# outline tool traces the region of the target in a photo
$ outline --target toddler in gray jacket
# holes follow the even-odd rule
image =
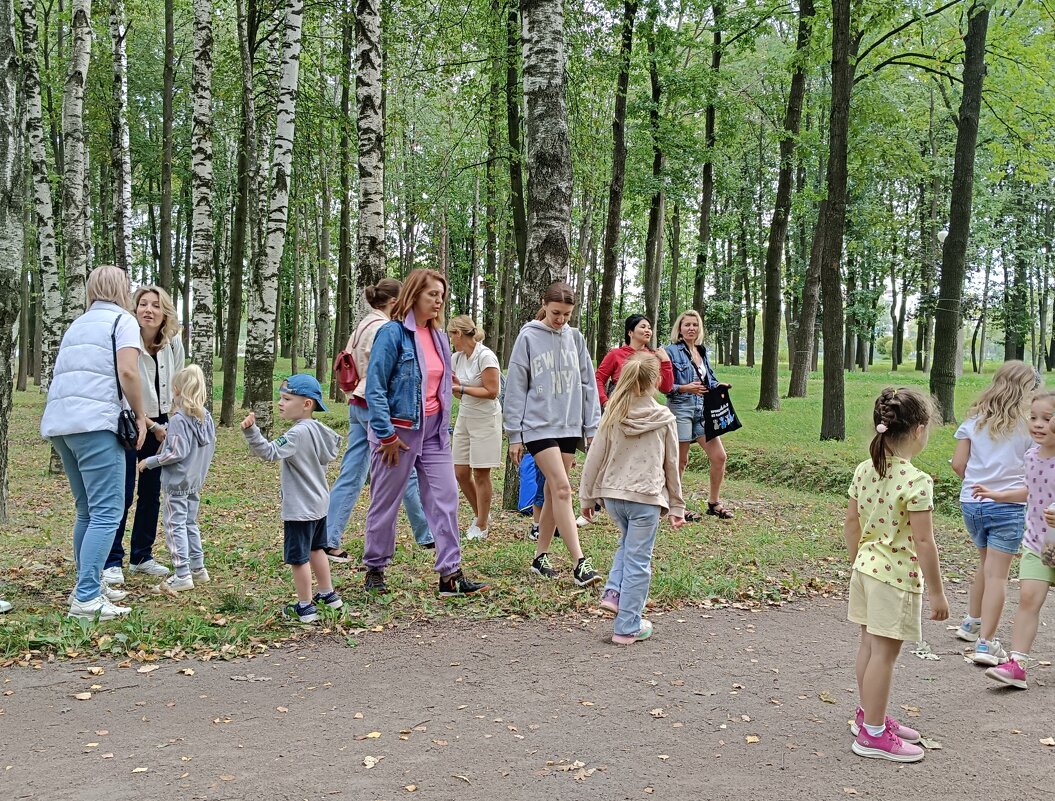
[[[206,478],[216,447],[216,433],[213,419],[205,407],[206,393],[204,374],[199,367],[192,365],[179,371],[172,380],[173,403],[165,439],[158,454],[138,462],[138,472],[160,468],[163,505],[163,522],[167,541],[175,572],[162,582],[157,590],[172,593],[193,589],[196,583],[209,582],[209,576],[205,566],[198,517],[201,490]]]

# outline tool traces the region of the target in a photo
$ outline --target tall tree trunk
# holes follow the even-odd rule
[[[275,359],[275,345],[274,336],[278,305],[278,276],[286,237],[291,179],[303,12],[303,0],[287,0],[283,26],[284,31],[272,166],[271,195],[264,255],[260,273],[253,288],[255,296],[249,321],[249,337],[246,355],[246,384],[253,397],[252,407],[262,432],[269,437],[272,427],[272,381]]]
[[[944,242],[939,287],[940,300],[935,315],[934,353],[929,389],[938,401],[944,422],[955,422],[955,390],[959,333],[962,328],[961,304],[966,267],[966,256],[970,231],[975,157],[985,64],[985,53],[989,8],[985,3],[973,2],[968,11],[968,28],[965,45],[962,98],[958,118],[958,130],[952,184],[948,235]]]
[[[356,31],[356,83],[359,193],[357,239],[359,282],[362,287],[373,284],[386,274],[384,243],[384,125],[382,101],[382,21],[380,0],[357,0],[355,21]]]
[[[813,17],[815,12],[813,0],[800,0],[795,65],[793,70],[780,147],[780,162],[774,211],[771,221],[765,259],[765,307],[763,317],[763,347],[760,392],[757,409],[777,411],[780,407],[778,381],[782,290],[781,268],[790,217],[794,172],[794,159],[806,86],[806,66],[804,55],[810,44]],[[789,340],[789,354],[794,353]]]
[[[36,15],[36,0],[22,0],[22,27],[26,128],[32,172],[32,186],[37,238],[37,251],[40,275],[39,289],[41,314],[37,322],[37,329],[41,337],[39,386],[43,393],[48,389],[63,327],[62,294],[57,256],[53,206],[43,127],[40,71],[37,60],[38,34]]]
[[[92,36],[90,12],[90,0],[73,0],[70,57],[63,93],[63,131],[65,166],[63,181],[63,217],[66,291],[63,308],[63,317],[68,324],[85,309],[85,285],[89,263],[86,227],[88,197],[85,193],[87,162],[87,137],[84,122],[84,97],[91,54]]]
[[[174,15],[174,0],[164,0],[164,23],[165,33],[163,66],[161,194],[160,209],[160,258],[159,285],[172,294],[175,266],[173,261],[172,242],[173,237],[172,216],[173,94],[174,90],[175,50]]]
[[[315,359],[316,379],[325,384],[329,368],[327,356],[330,334],[330,224],[332,205],[330,183],[329,156],[331,140],[324,116],[319,117],[319,143],[322,150],[319,158],[320,200],[319,238],[317,289]],[[320,40],[319,51],[319,81],[320,101],[329,101],[325,55],[325,42]]]
[[[595,358],[599,362],[607,352],[612,328],[612,320],[618,262],[617,249],[620,231],[626,157],[625,124],[628,85],[631,62],[634,24],[638,8],[638,0],[626,0],[624,7],[613,120],[613,146],[612,169],[602,250],[602,275],[598,314]]]
[[[111,164],[113,189],[113,215],[115,264],[128,272],[132,267],[132,198],[130,144],[127,112],[128,108],[128,90],[126,36],[128,28],[124,0],[110,0],[110,28],[113,51],[113,60],[111,146]]]
[[[655,188],[651,199],[646,237],[645,294],[645,316],[650,320],[653,327],[652,346],[656,345],[658,332],[660,300],[660,290],[663,260],[665,201],[666,195],[663,183],[663,174],[665,167],[665,158],[660,137],[660,105],[662,101],[662,85],[660,81],[657,61],[658,5],[653,5],[649,15],[648,55],[651,96],[649,115],[653,154],[652,178]]]
[[[0,0],[0,523],[8,523],[9,424],[12,412],[14,379],[12,371],[15,344],[14,333],[19,316],[21,301],[21,284],[24,260],[24,179],[21,95],[19,84],[21,67],[15,33],[15,9],[13,0]]]
[[[507,135],[509,147],[508,158],[509,165],[513,231],[520,274],[526,270],[527,256],[527,217],[522,168],[523,156],[521,108],[519,67],[520,63],[520,16],[517,3],[510,2],[506,18],[506,91]]]
[[[680,203],[677,199],[674,203],[671,218],[670,242],[671,262],[670,290],[669,297],[668,317],[671,325],[679,313],[679,282],[681,247],[681,208]],[[667,331],[660,331],[661,335],[665,336]]]
[[[702,312],[705,305],[705,288],[708,251],[711,233],[711,215],[714,187],[714,165],[713,161],[715,141],[717,82],[720,69],[722,53],[722,30],[724,11],[724,2],[712,2],[713,24],[711,62],[711,78],[713,86],[708,92],[708,98],[705,110],[705,150],[701,181],[701,196],[698,233],[698,243],[695,267],[693,302],[693,308]]]
[[[212,0],[194,0],[194,61],[192,78],[193,120],[191,143],[192,169],[191,173],[192,209],[191,236],[193,311],[192,339],[190,352],[193,363],[203,369],[206,385],[206,407],[211,413],[213,392],[213,344],[215,321],[215,308],[213,288],[213,233],[212,210],[213,168],[211,86],[213,66],[213,47]]]
[[[497,324],[499,317],[497,308],[499,283],[498,268],[498,240],[497,235],[500,216],[498,208],[498,189],[496,164],[499,158],[499,124],[501,91],[500,74],[502,67],[502,55],[498,38],[500,7],[498,0],[492,0],[492,8],[496,16],[493,26],[495,32],[492,43],[493,54],[491,63],[490,88],[488,101],[487,158],[485,169],[485,259],[483,279],[483,324],[486,335],[486,344],[493,351],[498,351],[501,333]]]
[[[339,160],[340,210],[339,223],[337,297],[333,352],[337,353],[345,348],[351,329],[351,294],[352,278],[351,255],[351,158],[350,148],[351,72],[355,37],[353,13],[350,9],[344,7],[342,18],[341,101]],[[340,399],[343,395],[334,380],[330,386],[331,398]]]

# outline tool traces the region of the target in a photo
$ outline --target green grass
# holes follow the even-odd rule
[[[366,631],[428,619],[533,618],[593,611],[596,593],[579,590],[567,579],[552,583],[537,583],[526,570],[534,546],[523,539],[529,520],[513,513],[495,512],[489,540],[463,549],[466,573],[490,580],[494,591],[474,599],[438,600],[432,553],[416,547],[406,523],[401,521],[396,558],[389,572],[390,594],[369,598],[361,589],[362,574],[337,564],[333,573],[347,605],[342,615],[325,609],[321,625],[309,629],[283,621],[279,610],[293,598],[288,568],[282,563],[277,468],[250,456],[238,429],[220,429],[217,454],[203,498],[201,521],[207,562],[213,581],[175,599],[150,593],[152,582],[128,576],[129,602],[136,610],[128,619],[95,625],[65,618],[66,597],[75,580],[69,541],[73,505],[65,478],[47,474],[49,447],[37,434],[44,399],[34,390],[16,394],[11,440],[11,521],[0,528],[0,596],[15,603],[16,611],[0,618],[0,660],[26,662],[45,657],[108,654],[121,658],[224,658],[257,651],[277,642],[315,634],[354,644]],[[724,524],[710,518],[675,531],[664,525],[657,544],[651,602],[663,609],[685,604],[774,603],[798,595],[842,590],[847,573],[841,529],[845,489],[854,465],[866,456],[872,402],[879,389],[891,383],[925,384],[925,377],[912,373],[850,374],[847,383],[847,442],[819,442],[820,384],[815,376],[809,399],[785,400],[779,413],[755,413],[759,372],[745,368],[721,368],[718,375],[733,383],[733,397],[745,428],[726,437],[732,477],[722,494],[737,511],[737,520]],[[938,529],[947,574],[963,575],[972,553],[955,516],[938,516]],[[939,495],[950,492],[952,428],[937,430],[918,464],[939,478]],[[599,523],[582,530],[583,547],[601,571],[608,569],[616,538],[614,526],[602,515]],[[706,473],[702,459],[693,462],[685,482],[685,497],[697,507],[705,500]],[[353,514],[346,543],[355,556],[361,553],[366,494]],[[341,432],[348,428],[345,407],[337,405],[319,418]],[[988,379],[969,378],[959,390],[961,410]],[[566,550],[559,544],[553,548],[558,569],[570,573]],[[157,554],[165,562],[164,538],[159,534]],[[942,500],[942,509],[952,509],[955,494]],[[496,471],[496,500],[501,498],[500,471]],[[278,364],[276,386],[289,364]],[[469,508],[463,504],[462,523],[469,521]]]

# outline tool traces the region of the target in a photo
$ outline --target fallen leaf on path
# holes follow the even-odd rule
[[[381,733],[376,731],[363,735],[355,736],[355,740],[359,741],[371,739],[377,739],[381,737]]]
[[[370,769],[377,765],[384,757],[376,757],[367,755],[369,756],[364,757],[363,764],[366,769]]]
[[[591,707],[595,705],[592,701],[580,701],[580,704],[585,707]]]
[[[472,783],[470,779],[467,776],[459,774],[452,774],[451,777],[454,778],[459,779],[471,785]]]
[[[143,674],[150,673],[159,669],[159,665],[143,665],[137,669],[137,673]]]
[[[574,778],[574,780],[578,782],[583,781],[591,776],[596,770],[596,768],[592,768],[588,769],[583,768],[578,772]]]
[[[745,738],[746,744],[755,744],[760,742],[760,737],[756,735],[749,735]]]
[[[668,714],[661,708],[653,708],[649,713],[652,717],[657,719],[661,718],[665,718]]]
[[[939,750],[943,747],[941,743],[935,740],[927,738],[920,738],[919,744],[924,748],[928,750]]]
[[[83,701],[89,700],[93,697],[91,692],[82,692],[76,694],[73,696],[76,700]]]
[[[1048,737],[1040,740],[1040,744],[1051,747],[1055,747],[1055,737]]]
[[[112,759],[114,758],[114,754],[112,753],[105,753],[101,755],[101,759]]]
[[[446,746],[448,745],[448,741],[443,739],[434,739],[432,742],[438,746]]]
[[[196,674],[193,668],[185,668],[178,671],[182,675],[188,676],[192,676]]]
[[[95,676],[104,675],[105,672],[103,668],[98,666],[90,666],[87,670],[89,674]]]
[[[283,706],[277,706],[276,710],[281,713],[286,713],[289,711],[287,707]]]
[[[848,795],[858,795],[858,791],[852,787],[844,787],[843,792]]]
[[[658,755],[658,759],[665,761],[669,759],[669,755],[665,754],[662,754]]]
[[[752,718],[748,715],[744,714],[739,717],[741,717],[741,721],[746,722],[750,722]]]
[[[903,704],[901,707],[903,710],[907,712],[909,717],[920,717],[920,711],[918,707]]]
[[[358,720],[362,720],[364,716],[362,712],[358,712],[353,715],[353,719]]]
[[[912,651],[912,654],[923,660],[937,661],[940,660],[940,656],[932,651],[931,647],[926,641],[918,641],[916,649]]]
[[[822,702],[830,704],[836,704],[837,701],[832,695],[825,691],[820,693],[818,697]]]
[[[225,781],[226,782],[235,780],[237,776],[226,774],[220,776],[221,781]]]
[[[416,792],[418,788],[415,784],[411,784],[404,786],[404,790],[410,793]]]
[[[654,793],[654,788],[650,786],[648,787],[643,788],[643,791],[648,794],[650,794]]]
[[[133,768],[131,772],[135,774],[136,773],[143,773],[148,772],[149,768],[145,767],[136,767],[138,768]]]

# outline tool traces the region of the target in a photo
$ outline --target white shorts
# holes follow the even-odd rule
[[[452,455],[454,465],[469,465],[472,469],[495,468],[502,465],[502,412],[497,412],[489,417],[467,417],[459,413],[456,421],[452,438]]]

